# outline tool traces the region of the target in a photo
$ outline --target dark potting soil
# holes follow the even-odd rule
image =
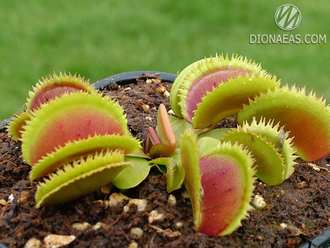
[[[242,226],[229,235],[221,237],[210,237],[194,231],[192,208],[186,190],[182,188],[170,194],[166,193],[166,178],[154,168],[145,181],[135,188],[121,193],[133,199],[146,199],[147,205],[143,208],[138,203],[128,204],[128,198],[114,206],[109,203],[109,196],[120,192],[115,189],[109,192],[105,188],[64,204],[36,209],[34,197],[38,180],[30,182],[29,177],[30,166],[24,162],[21,152],[21,142],[13,141],[3,128],[0,133],[0,243],[9,247],[24,247],[25,243],[37,245],[43,242],[45,237],[50,234],[58,234],[62,238],[68,235],[73,235],[74,240],[64,247],[256,247],[296,247],[319,234],[330,227],[330,190],[329,157],[312,163],[306,163],[298,158],[294,174],[280,185],[267,186],[256,179],[254,196],[263,198],[264,207],[254,207],[249,213],[249,217],[242,221]],[[160,103],[164,103],[169,111],[168,93],[172,84],[165,83],[155,76],[137,78],[137,83],[125,86],[113,84],[103,90],[103,94],[108,94],[123,106],[127,115],[129,131],[142,140],[149,126],[156,127],[157,109]],[[227,118],[218,125],[222,127],[232,127],[236,125],[234,118]]]

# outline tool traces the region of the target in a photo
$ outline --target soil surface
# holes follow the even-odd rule
[[[166,193],[166,177],[153,169],[147,179],[137,187],[121,193],[133,199],[144,199],[148,202],[144,208],[138,200],[135,204],[125,198],[116,205],[112,201],[119,191],[115,189],[110,191],[105,188],[64,204],[36,209],[34,197],[38,180],[30,182],[29,177],[30,166],[22,159],[20,142],[12,141],[3,128],[0,132],[0,244],[9,247],[47,247],[51,234],[57,234],[55,242],[64,242],[66,237],[71,239],[65,247],[257,247],[297,247],[330,227],[330,190],[329,157],[312,163],[307,163],[298,159],[294,174],[288,179],[278,186],[267,186],[256,179],[254,194],[263,198],[266,204],[263,208],[254,207],[249,213],[249,217],[242,221],[242,225],[230,235],[221,237],[210,237],[194,231],[192,208],[186,190],[182,188],[170,194]],[[140,139],[144,139],[148,126],[156,127],[157,109],[160,103],[164,103],[167,109],[170,109],[168,100],[171,84],[163,82],[155,76],[147,77],[138,77],[137,83],[124,86],[115,83],[103,90],[103,94],[108,94],[123,106],[127,115],[129,130]],[[220,127],[236,127],[234,118],[228,118],[219,124]],[[156,215],[159,219],[152,219]]]

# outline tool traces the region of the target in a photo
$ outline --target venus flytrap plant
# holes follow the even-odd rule
[[[261,67],[242,58],[233,56],[231,60],[221,57],[200,60],[186,67],[178,76],[172,87],[170,100],[172,109],[178,117],[170,117],[174,132],[179,141],[179,148],[168,158],[158,158],[151,161],[167,168],[168,191],[179,187],[183,176],[184,184],[188,191],[193,208],[195,229],[209,235],[225,235],[230,233],[238,227],[250,208],[249,204],[253,190],[254,174],[262,181],[269,185],[278,185],[293,174],[295,165],[296,153],[308,161],[319,159],[330,154],[330,131],[329,127],[330,119],[329,107],[321,99],[317,99],[313,93],[306,96],[304,90],[290,89],[286,86],[280,89],[280,82],[263,71]],[[231,115],[237,115],[238,124],[237,128],[227,129],[213,129],[219,121]],[[173,163],[177,166],[178,170],[173,170]],[[173,178],[177,178],[177,184],[173,183]],[[161,125],[166,129],[167,125]]]
[[[287,135],[285,134],[282,142],[282,129],[278,130],[278,124],[274,128],[271,123],[265,124],[264,122],[235,129],[225,129],[211,130],[222,119],[230,115],[238,113],[248,101],[252,97],[270,89],[275,89],[279,87],[279,82],[265,73],[259,66],[237,57],[231,60],[217,57],[198,61],[187,67],[183,72],[184,76],[179,76],[171,91],[173,110],[185,119],[170,117],[176,137],[180,137],[180,149],[173,153],[170,158],[157,158],[150,162],[165,166],[169,193],[181,186],[182,180],[189,193],[193,208],[195,229],[208,235],[225,235],[230,233],[238,227],[250,208],[249,203],[252,195],[255,171],[252,167],[254,161],[253,154],[259,164],[257,175],[268,184],[279,184],[293,172],[293,161],[292,150],[283,148]],[[160,124],[162,120],[158,117],[158,125],[162,127],[163,133],[169,125]],[[283,149],[285,155],[291,154],[290,159],[284,159],[281,153]],[[197,133],[201,134],[205,131],[211,131],[198,137]],[[205,129],[200,132],[196,129]],[[202,122],[201,126],[195,125]],[[198,122],[194,122],[197,118]]]
[[[59,78],[55,76],[45,80],[34,88],[35,91],[31,93],[28,101],[25,121],[20,121],[18,118],[12,122],[8,131],[13,134],[21,134],[17,138],[21,139],[23,157],[32,167],[30,175],[31,180],[41,177],[48,176],[38,186],[36,196],[36,207],[44,206],[61,203],[74,199],[93,191],[115,180],[116,187],[133,187],[140,183],[149,173],[150,167],[145,155],[141,155],[140,141],[132,137],[127,128],[127,122],[122,107],[108,97],[104,97],[80,78],[60,74]]]
[[[22,148],[23,156],[32,167],[31,174],[31,179],[42,176],[49,175],[49,179],[39,185],[36,195],[37,207],[59,203],[79,197],[111,182],[125,167],[134,165],[133,163],[124,160],[124,153],[138,152],[141,144],[128,133],[126,120],[121,107],[109,98],[96,93],[75,92],[73,93],[66,93],[44,105],[34,112],[24,128],[22,136]],[[121,160],[113,159],[113,151],[119,151]]]
[[[22,148],[24,158],[32,167],[30,179],[47,176],[44,182],[39,184],[36,195],[37,207],[60,203],[76,198],[111,182],[120,189],[127,189],[137,186],[148,174],[152,166],[157,166],[161,172],[166,173],[168,193],[177,190],[184,184],[189,194],[193,209],[194,224],[197,231],[210,235],[226,235],[235,230],[246,216],[249,209],[255,175],[262,181],[270,185],[277,185],[290,176],[294,170],[295,150],[304,160],[312,161],[330,154],[330,118],[329,107],[312,93],[306,96],[305,91],[286,87],[280,88],[280,82],[266,73],[259,65],[237,56],[202,59],[188,66],[179,74],[172,87],[170,99],[171,106],[177,117],[169,116],[164,105],[159,105],[156,131],[152,128],[148,128],[144,149],[145,153],[141,152],[140,142],[131,136],[127,129],[127,122],[122,108],[108,97],[103,97],[94,90],[65,83],[64,77],[81,82],[80,77],[64,76],[50,78],[51,83],[46,80],[35,88],[28,101],[26,112],[14,119],[9,128],[9,132],[23,143]],[[238,128],[213,129],[219,121],[231,115],[237,115]],[[63,81],[62,88],[56,81]]]
[[[330,154],[330,112],[324,101],[317,99],[312,92],[307,97],[304,89],[300,90],[286,86],[280,89],[280,82],[266,73],[261,67],[242,58],[233,56],[231,60],[221,57],[200,60],[188,66],[179,74],[172,87],[170,102],[173,110],[177,117],[170,118],[177,137],[180,142],[180,150],[175,153],[181,155],[181,165],[184,169],[184,184],[189,193],[193,208],[194,216],[194,222],[196,230],[209,235],[224,235],[229,233],[239,226],[241,220],[247,213],[253,189],[253,173],[262,181],[269,185],[278,185],[293,174],[296,156],[294,152],[308,162],[319,159]],[[213,129],[219,121],[231,115],[236,115],[239,124],[237,128],[227,129]],[[254,169],[251,168],[254,161]]]

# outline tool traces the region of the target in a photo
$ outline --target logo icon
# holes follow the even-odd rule
[[[291,4],[282,4],[276,11],[274,17],[275,22],[277,26],[281,29],[285,31],[289,31],[293,30],[298,27],[301,21],[302,17],[300,10],[295,6]]]

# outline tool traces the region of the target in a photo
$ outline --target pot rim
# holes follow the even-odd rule
[[[157,71],[132,71],[130,72],[125,72],[117,74],[114,75],[103,79],[92,84],[97,89],[101,89],[106,86],[112,83],[116,83],[121,85],[135,82],[137,77],[142,75],[145,74],[156,75],[162,79],[164,81],[168,82],[172,82],[176,79],[177,75],[169,73]]]
[[[321,234],[311,239],[305,243],[299,246],[299,248],[312,248],[314,247],[325,248],[329,247],[330,243],[330,228],[325,230],[321,233]]]

